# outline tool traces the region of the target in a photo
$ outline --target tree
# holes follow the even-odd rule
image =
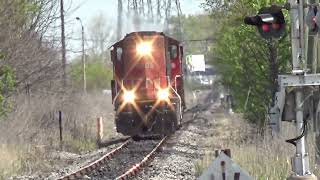
[[[12,67],[16,76],[18,88],[24,88],[24,86],[27,82],[30,86],[35,86],[47,84],[49,76],[50,78],[55,79],[58,73],[60,64],[57,60],[57,49],[54,45],[54,41],[50,41],[45,37],[45,33],[50,29],[52,24],[58,19],[58,1],[46,0],[36,0],[26,1],[15,0],[11,1],[0,1],[0,26],[4,28],[0,28],[0,48],[5,57],[1,63],[0,61],[0,66],[6,65]]]
[[[58,52],[55,41],[47,38],[46,34],[49,30],[54,30],[53,26],[55,21],[59,18],[58,11],[59,5],[57,0],[31,0],[27,1],[15,0],[4,0],[0,2],[0,85],[0,114],[2,115],[6,110],[9,104],[8,97],[13,95],[14,92],[25,92],[26,89],[32,89],[36,91],[43,89],[49,90],[53,88],[52,84],[58,79],[61,64],[57,56]]]
[[[91,58],[88,62],[86,67],[87,87],[87,91],[100,91],[104,89],[110,88],[110,82],[112,78],[112,70],[105,65],[106,64],[101,61],[101,58],[100,58],[94,57],[96,58]],[[81,89],[82,85],[82,77],[83,71],[82,66],[82,62],[78,59],[79,60],[74,60],[71,66],[71,75],[73,84],[75,89]]]
[[[91,22],[89,25],[88,31],[88,35],[91,41],[90,42],[90,55],[93,56],[99,56],[101,57],[103,61],[110,57],[105,55],[109,55],[110,54],[106,52],[107,49],[115,38],[115,34],[112,32],[112,28],[111,24],[102,13],[99,13],[99,14],[93,17],[90,21]]]
[[[243,22],[244,17],[248,15],[256,14],[260,8],[267,5],[271,5],[269,0],[253,0],[225,1],[207,0],[202,6],[212,13],[212,17],[216,19],[217,24],[221,27],[216,35],[217,39],[216,43],[211,46],[213,50],[211,56],[214,57],[212,63],[216,66],[222,77],[223,85],[230,87],[233,97],[234,95],[236,110],[239,112],[243,112],[246,118],[252,122],[257,123],[260,127],[264,127],[267,112],[273,96],[274,91],[273,86],[274,79],[272,63],[269,58],[270,54],[266,41],[258,34],[256,28],[245,26]],[[290,44],[289,40],[289,36],[286,35],[279,40],[273,42],[278,51],[277,72],[283,73],[289,69],[289,61],[291,57],[289,48]],[[285,1],[276,1],[282,3]]]

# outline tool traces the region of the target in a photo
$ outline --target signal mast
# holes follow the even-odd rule
[[[285,30],[285,20],[281,9],[285,9],[290,11],[291,23],[291,36],[292,58],[292,70],[290,75],[279,75],[277,79],[278,87],[272,104],[269,110],[270,122],[276,131],[280,131],[281,121],[287,121],[294,122],[296,126],[296,131],[297,137],[286,141],[296,146],[296,150],[295,154],[291,161],[293,174],[288,177],[289,180],[316,180],[317,178],[311,171],[309,165],[309,155],[307,151],[305,135],[307,130],[307,120],[314,120],[314,122],[317,137],[320,137],[318,132],[320,127],[318,121],[320,113],[319,93],[320,81],[320,74],[317,74],[315,70],[308,69],[306,57],[307,53],[305,45],[306,41],[307,27],[308,25],[311,35],[320,28],[320,11],[319,4],[309,4],[302,0],[289,0],[286,4],[282,6],[273,5],[269,7],[265,7],[261,9],[256,16],[246,17],[244,21],[246,24],[256,26],[261,36],[268,41],[282,36]],[[317,66],[317,63],[313,63],[312,66]],[[316,108],[311,104],[316,104]]]

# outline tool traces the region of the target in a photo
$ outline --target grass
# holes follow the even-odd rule
[[[63,150],[72,153],[79,153],[91,150],[96,149],[96,121],[97,117],[103,117],[104,129],[104,137],[107,138],[118,136],[113,128],[114,124],[113,107],[111,104],[111,97],[99,93],[93,94],[88,94],[84,95],[83,94],[75,95],[66,95],[62,96],[35,94],[31,97],[21,96],[14,97],[15,107],[12,113],[8,115],[5,120],[0,121],[0,179],[5,179],[11,176],[22,174],[28,175],[37,172],[45,173],[54,170],[53,166],[55,159],[50,159],[50,152],[60,151],[59,144],[58,110],[62,110],[63,114],[63,138],[64,146]]]
[[[4,179],[10,175],[18,173],[22,167],[21,166],[21,155],[20,157],[21,152],[17,150],[19,149],[18,148],[11,146],[3,144],[1,145],[0,146],[0,179]]]
[[[232,148],[235,161],[239,163],[239,165],[245,169],[254,179],[265,180],[272,180],[272,179],[276,180],[285,179],[290,173],[291,168],[290,164],[290,160],[288,156],[283,150],[277,151],[275,150],[278,149],[277,145],[270,145],[269,147],[250,144],[243,144],[236,148]]]
[[[80,153],[84,151],[88,151],[92,150],[97,149],[96,143],[95,139],[89,138],[86,139],[82,138],[73,138],[70,136],[66,138],[65,139],[63,143],[64,143],[64,150],[71,152],[78,153]]]
[[[233,119],[229,119],[220,114],[213,118],[220,118],[217,122],[216,127],[214,130],[216,136],[211,137],[207,142],[210,148],[208,149],[224,149],[228,148],[231,149],[232,155],[232,159],[237,163],[255,179],[260,180],[277,180],[286,179],[291,173],[291,158],[295,152],[295,147],[285,142],[285,140],[295,136],[292,124],[284,124],[282,132],[283,132],[282,136],[278,138],[272,138],[270,135],[266,134],[262,136],[258,133],[253,131],[242,119],[238,117]],[[195,163],[196,175],[200,176],[213,160],[215,155],[209,150],[202,159]],[[312,135],[310,134],[308,138],[308,142],[310,158],[310,166],[312,171],[317,176],[319,176],[319,170],[315,168],[314,161],[314,149]],[[217,142],[219,142],[219,146],[217,146]]]
[[[48,161],[46,157],[46,153],[43,149],[43,147],[37,146],[37,147],[17,145],[12,145],[2,144],[0,147],[0,179],[7,179],[8,177],[18,175],[22,173],[34,173],[40,171],[46,171],[50,170],[50,166],[51,166],[50,162]]]

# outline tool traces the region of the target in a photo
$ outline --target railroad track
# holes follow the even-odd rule
[[[168,135],[163,138],[155,143],[150,143],[152,147],[151,150],[145,150],[144,147],[139,144],[133,144],[138,143],[131,139],[127,139],[119,146],[92,163],[74,172],[59,178],[59,180],[63,180],[80,179],[87,175],[91,179],[110,179],[123,180],[134,176],[145,166],[149,163],[155,154],[168,138]],[[125,152],[123,152],[125,147],[130,155],[130,149],[136,148],[137,153],[143,152],[144,155],[139,157],[140,161],[135,161],[139,163],[134,163],[126,162],[127,166],[123,167],[122,168],[119,162],[123,158],[118,157],[118,162],[110,162],[122,154],[126,158],[131,160],[131,157]],[[188,110],[184,113],[192,113],[192,119],[183,123],[182,126],[187,126],[195,120],[197,115],[202,111],[206,109],[210,106],[210,103],[206,103],[200,106],[196,106]],[[145,140],[144,142],[148,143],[151,140]],[[134,147],[127,147],[131,144]],[[131,152],[131,155],[135,154]],[[118,173],[119,175],[114,175]],[[119,173],[121,171],[123,173]]]
[[[119,146],[106,154],[97,160],[86,166],[74,172],[59,178],[59,180],[63,180],[80,179],[86,176],[90,177],[90,179],[115,179],[119,180],[126,179],[130,177],[134,176],[145,166],[150,162],[152,158],[159,149],[164,143],[167,140],[168,136],[165,137],[157,141],[158,142],[152,141],[136,142],[131,139],[127,140]],[[144,155],[138,155],[134,158],[127,156],[132,155],[137,153],[130,151],[135,148],[137,149],[134,149]],[[134,162],[126,162],[126,159],[132,159],[142,159],[138,163]],[[141,146],[148,144],[152,145],[145,149]],[[121,166],[121,161],[124,161]],[[124,165],[126,167],[120,167]],[[129,164],[133,164],[130,166]],[[152,150],[145,150],[150,149]],[[121,157],[126,156],[128,157]]]

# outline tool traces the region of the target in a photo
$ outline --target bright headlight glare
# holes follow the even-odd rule
[[[159,100],[165,100],[169,98],[169,90],[167,89],[160,89],[158,92],[158,96]]]
[[[143,43],[138,44],[136,48],[138,54],[141,55],[149,55],[151,53],[152,49],[151,43],[145,42],[141,42]]]
[[[133,103],[135,99],[135,95],[133,91],[125,91],[123,96],[124,102],[129,103]]]

